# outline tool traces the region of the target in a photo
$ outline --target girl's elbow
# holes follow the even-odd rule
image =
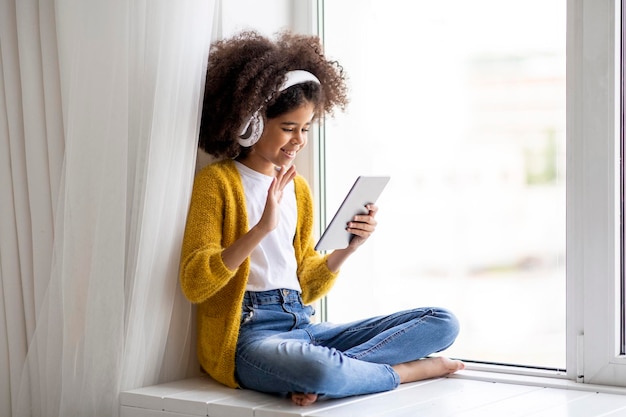
[[[206,300],[210,295],[207,290],[207,286],[202,284],[197,278],[197,274],[187,268],[181,269],[179,278],[180,282],[180,286],[183,294],[188,301],[194,304],[198,304]]]

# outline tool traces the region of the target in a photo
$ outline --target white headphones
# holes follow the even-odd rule
[[[260,113],[262,109],[261,106],[249,119],[242,129],[238,140],[239,144],[244,147],[249,147],[255,144],[260,138],[263,132],[264,126],[263,116]],[[321,84],[318,78],[313,74],[304,70],[294,70],[286,73],[285,80],[278,90],[279,93],[294,85],[309,82],[314,82],[318,84]]]

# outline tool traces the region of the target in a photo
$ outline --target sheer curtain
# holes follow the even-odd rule
[[[197,372],[192,311],[177,286],[178,257],[196,158],[196,141],[204,73],[215,20],[219,15],[219,0],[0,0],[0,416],[118,416],[118,394],[123,390],[193,375]]]

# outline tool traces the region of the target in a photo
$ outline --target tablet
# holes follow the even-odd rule
[[[326,250],[342,249],[347,247],[353,235],[346,230],[347,224],[357,214],[366,214],[365,204],[375,203],[390,179],[390,176],[359,176],[353,185],[316,245],[315,249],[319,251]]]

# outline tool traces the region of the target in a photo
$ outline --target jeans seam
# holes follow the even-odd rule
[[[356,359],[363,360],[362,358],[370,354],[370,353],[378,351],[382,347],[386,345],[409,330],[414,328],[433,315],[433,311],[429,309],[429,314],[419,318],[408,325],[403,327],[369,348],[355,356],[349,355]]]
[[[389,316],[384,318],[384,320],[381,320],[381,323],[386,323],[393,320],[397,319],[399,317],[406,316],[410,316],[413,310],[408,310],[403,312],[400,314],[393,314]],[[347,332],[355,332],[376,327],[376,325],[371,325],[365,326],[355,327],[345,331]],[[435,315],[435,311],[431,308],[425,309],[425,313],[423,317],[420,318],[420,320]]]

